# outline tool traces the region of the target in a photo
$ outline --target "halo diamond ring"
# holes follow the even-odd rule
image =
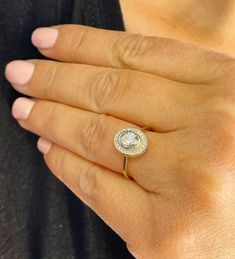
[[[123,163],[123,175],[128,179],[130,179],[127,172],[127,168],[128,158],[133,157],[138,157],[144,154],[148,147],[148,140],[145,134],[144,133],[145,128],[141,130],[142,129],[134,128],[124,128],[119,131],[115,134],[114,141],[114,145],[117,151],[122,154],[124,158]]]

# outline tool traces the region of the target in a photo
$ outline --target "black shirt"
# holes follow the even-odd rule
[[[50,173],[45,164],[42,156],[36,148],[36,142],[38,137],[22,129],[11,116],[11,107],[13,102],[19,95],[9,84],[4,77],[4,70],[7,63],[12,60],[21,59],[43,58],[32,45],[30,40],[32,31],[37,27],[68,23],[76,23],[114,30],[124,30],[124,27],[118,0],[12,0],[0,0],[0,259],[40,259],[58,259],[87,258],[92,259],[133,258],[127,251],[125,243],[92,211],[84,204],[54,176]]]

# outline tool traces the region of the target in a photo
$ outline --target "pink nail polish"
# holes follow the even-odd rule
[[[26,120],[28,118],[35,103],[35,101],[27,98],[22,97],[17,99],[16,100],[13,105],[12,110],[12,114],[15,119],[20,120]]]
[[[59,32],[58,29],[52,28],[39,28],[35,30],[32,35],[32,42],[34,45],[35,46],[40,49],[45,49],[52,48],[55,44],[57,40]]]
[[[45,155],[49,152],[52,146],[52,142],[49,140],[42,137],[40,137],[37,144],[39,151]]]
[[[33,74],[35,67],[36,66],[32,63],[25,61],[17,60],[19,61],[13,61],[9,63],[6,67],[6,71],[5,72],[7,80],[13,84],[19,85],[23,85],[27,84],[30,80]]]

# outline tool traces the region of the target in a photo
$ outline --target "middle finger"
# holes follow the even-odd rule
[[[185,84],[176,82],[147,73],[123,69],[106,68],[80,64],[69,64],[52,61],[35,60],[30,62],[20,61],[11,62],[6,69],[6,75],[17,91],[33,97],[55,101],[79,108],[99,113],[108,114],[141,126],[146,126],[160,132],[166,132],[174,130],[178,128],[185,127],[190,114],[189,109],[185,109],[186,106],[190,108],[195,100],[195,96],[192,88]]]

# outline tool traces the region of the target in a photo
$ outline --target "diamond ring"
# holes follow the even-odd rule
[[[133,157],[138,157],[144,154],[148,147],[148,140],[144,132],[147,128],[140,129],[134,128],[124,128],[119,131],[115,134],[114,141],[114,145],[117,151],[122,154],[124,158],[123,163],[123,174],[127,179],[131,179],[129,178],[127,170],[128,158]]]

